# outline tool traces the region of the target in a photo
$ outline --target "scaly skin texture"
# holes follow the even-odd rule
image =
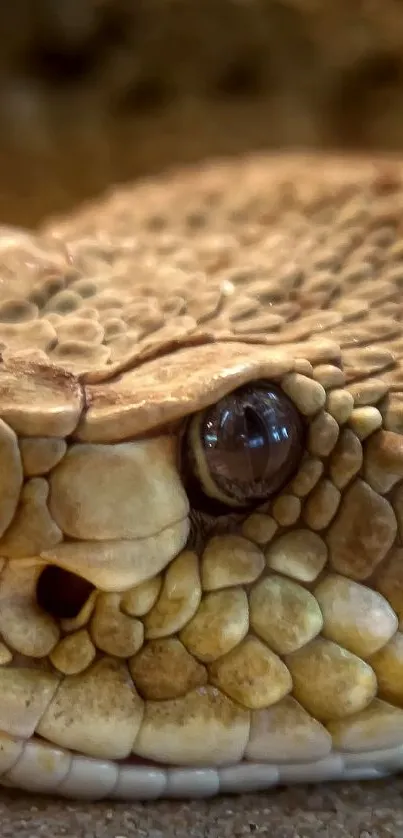
[[[264,788],[295,781],[386,776],[403,765],[403,429],[401,314],[403,165],[389,160],[267,157],[190,169],[127,189],[33,235],[21,230],[2,230],[0,259],[3,279],[0,304],[0,459],[0,635],[0,771],[3,784],[72,796],[126,798],[199,795]],[[305,428],[303,455],[290,481],[269,499],[247,510],[194,507],[183,457],[184,428],[191,422],[185,446],[196,462],[199,484],[210,492],[213,477],[198,448],[199,417],[243,384],[256,387],[263,379],[292,402]]]

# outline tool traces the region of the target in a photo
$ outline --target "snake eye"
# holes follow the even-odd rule
[[[209,408],[193,416],[188,427],[186,439],[187,460],[191,474],[189,487],[200,489],[195,495],[203,495],[219,503],[234,507],[246,507],[252,504],[262,502],[280,490],[296,471],[303,453],[304,441],[304,425],[297,408],[281,389],[269,383],[259,382],[239,388]]]

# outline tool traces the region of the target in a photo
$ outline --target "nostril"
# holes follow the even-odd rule
[[[42,571],[37,582],[36,597],[38,605],[47,613],[58,619],[72,619],[78,616],[94,589],[93,585],[86,580],[75,574],[53,565],[49,565]]]

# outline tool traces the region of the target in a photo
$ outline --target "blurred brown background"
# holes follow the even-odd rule
[[[403,148],[403,0],[15,0],[0,5],[0,221],[32,225],[49,212],[60,211],[116,181],[158,170],[177,162],[265,147],[359,147],[394,150]]]

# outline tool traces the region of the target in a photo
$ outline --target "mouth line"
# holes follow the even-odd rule
[[[343,753],[332,750],[327,756],[312,761],[273,763],[242,760],[226,765],[173,765],[154,762],[134,755],[120,760],[88,756],[56,746],[41,737],[35,736],[22,740],[0,732],[0,786],[38,794],[46,794],[70,799],[144,801],[162,798],[207,798],[222,794],[256,792],[294,784],[309,784],[327,781],[378,780],[403,770],[403,745],[376,751]]]

